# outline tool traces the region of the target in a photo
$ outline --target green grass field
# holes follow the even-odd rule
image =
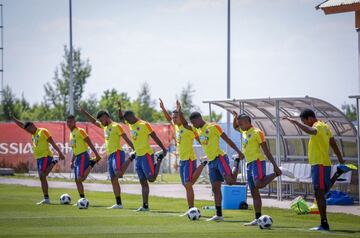
[[[360,217],[351,215],[337,214],[330,214],[329,219],[332,231],[319,233],[308,231],[308,228],[317,225],[319,219],[317,215],[307,215],[299,216],[288,210],[266,208],[262,213],[273,216],[274,224],[272,230],[261,230],[257,227],[244,227],[242,223],[253,218],[253,213],[252,209],[245,211],[223,211],[226,221],[221,223],[206,222],[205,218],[212,216],[214,212],[202,210],[202,218],[198,221],[190,221],[184,217],[178,216],[186,210],[186,202],[182,199],[172,199],[156,197],[150,197],[150,204],[152,211],[147,213],[137,213],[133,211],[141,204],[141,197],[134,195],[123,195],[122,199],[125,209],[121,210],[105,210],[106,207],[114,203],[113,193],[93,192],[88,192],[87,197],[91,203],[88,210],[80,210],[75,207],[67,205],[59,205],[58,199],[61,194],[68,193],[72,195],[73,200],[77,200],[78,196],[76,190],[52,189],[50,195],[52,199],[53,205],[38,206],[34,204],[41,198],[40,188],[33,188],[11,185],[0,185],[0,237],[134,237],[164,237],[168,238],[183,237],[247,237],[275,237],[279,238],[300,237],[360,237]],[[199,201],[195,205],[200,208],[205,205],[212,205],[211,202]]]

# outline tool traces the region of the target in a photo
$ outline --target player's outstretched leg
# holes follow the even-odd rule
[[[142,212],[149,211],[148,201],[149,193],[149,185],[147,179],[140,179],[140,183],[142,188],[142,193],[143,205],[135,211],[139,212]]]
[[[258,220],[261,216],[262,202],[260,193],[258,188],[255,187],[254,183],[250,184],[250,182],[249,181],[249,185],[251,193],[253,199],[253,203],[255,214],[255,218],[253,221],[246,223],[243,224],[246,226],[254,226],[258,225]]]
[[[330,188],[331,181],[330,177],[331,171],[331,166],[317,165],[312,165],[311,169],[312,177],[312,182],[314,187],[315,195],[316,202],[319,210],[321,221],[321,222],[320,226],[309,229],[311,230],[328,230],[330,229],[327,218],[326,207],[326,200],[325,195]]]
[[[222,200],[221,185],[222,182],[220,181],[214,181],[216,182],[212,182],[212,190],[214,194],[214,199],[216,211],[216,215],[209,219],[206,220],[209,221],[215,221],[219,222],[220,221],[224,221],[224,219],[222,213],[222,208],[221,204]]]
[[[121,190],[120,185],[118,180],[118,176],[121,170],[121,165],[124,164],[125,160],[125,155],[124,151],[122,151],[118,150],[110,155],[108,159],[108,167],[114,194],[117,203],[110,207],[107,208],[110,209],[121,209],[123,208],[121,198]]]
[[[37,203],[37,205],[47,204],[50,204],[50,199],[48,193],[48,185],[47,176],[51,171],[53,167],[56,163],[54,160],[54,163],[52,157],[48,156],[49,157],[44,157],[37,160],[37,166],[38,170],[39,178],[41,182],[41,186],[43,193],[44,199]]]
[[[255,185],[258,184],[266,175],[266,170],[265,163],[264,163],[260,161],[254,161],[247,164],[247,173],[248,185],[250,189],[253,200],[253,204],[255,212],[255,218],[253,221],[243,224],[246,226],[254,226],[258,225],[258,219],[260,218],[261,214],[262,204],[261,197],[259,192],[259,188]]]

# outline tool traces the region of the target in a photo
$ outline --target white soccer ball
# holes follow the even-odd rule
[[[71,204],[71,196],[68,194],[62,194],[60,197],[60,202],[61,204],[66,205]]]
[[[201,216],[200,210],[198,208],[194,207],[190,209],[189,209],[187,213],[188,218],[191,220],[198,220]]]
[[[258,220],[258,224],[261,230],[262,229],[270,229],[273,223],[273,218],[272,220],[271,216],[267,215],[262,215]]]
[[[77,203],[77,207],[80,209],[87,209],[89,206],[89,201],[85,198],[80,198]]]

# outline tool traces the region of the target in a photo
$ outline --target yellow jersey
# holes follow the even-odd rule
[[[72,147],[73,153],[76,156],[85,152],[88,150],[88,145],[85,141],[84,139],[88,137],[88,136],[85,130],[81,128],[76,127],[71,131],[70,136],[70,146]]]
[[[153,130],[148,122],[142,120],[138,120],[135,124],[128,124],[130,129],[131,137],[137,156],[142,156],[146,154],[153,154],[153,151],[150,146],[149,141],[149,136],[153,131]]]
[[[32,136],[32,143],[33,151],[35,159],[39,159],[45,157],[51,156],[52,158],[53,154],[49,147],[48,138],[51,137],[51,136],[48,130],[44,128],[38,128],[34,134]]]
[[[110,155],[118,150],[122,150],[122,146],[120,142],[121,141],[121,137],[124,133],[124,131],[120,124],[119,124],[115,122],[111,122],[109,125],[105,126],[100,125],[103,128],[104,132],[105,143],[105,147],[107,155]]]
[[[181,160],[196,160],[196,158],[193,146],[193,142],[196,137],[198,137],[197,133],[193,127],[192,126],[190,130],[186,128],[182,125],[178,126],[179,125],[174,125],[176,136],[176,143],[180,159]]]
[[[202,147],[205,153],[208,158],[208,161],[213,161],[214,159],[220,155],[224,155],[225,153],[221,150],[220,145],[220,137],[223,133],[223,131],[220,126],[214,123],[205,123],[203,127],[198,129],[197,130]]]
[[[265,158],[260,145],[264,142],[265,142],[265,137],[263,131],[257,128],[251,127],[251,128],[245,131],[239,130],[242,134],[242,139],[243,137],[242,144],[242,151],[244,155],[247,162],[247,163],[251,163],[253,161],[258,160],[262,161],[266,159]]]
[[[326,166],[331,166],[330,153],[329,149],[330,145],[330,138],[332,137],[332,133],[329,125],[328,125],[324,122],[320,121],[316,121],[312,127],[317,129],[317,134],[315,135],[310,135],[310,138],[308,146],[308,156],[309,162],[311,165],[315,165],[320,164]]]

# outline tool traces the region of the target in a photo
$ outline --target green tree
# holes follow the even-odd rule
[[[347,118],[351,121],[355,121],[356,119],[356,109],[355,105],[346,103],[344,103],[341,107],[343,111]]]
[[[31,106],[26,110],[23,111],[21,115],[21,119],[25,120],[38,121],[49,121],[56,120],[52,110],[51,111],[48,104],[47,106],[44,102],[40,103],[41,104],[36,103]]]
[[[151,94],[149,85],[147,83],[143,83],[141,86],[139,93],[138,91],[138,96],[136,100],[132,102],[132,107],[137,116],[142,119],[150,122],[154,122],[158,120],[160,120],[161,117],[159,112],[154,108],[155,103],[154,102],[151,98]]]
[[[191,112],[199,110],[199,109],[193,102],[193,97],[195,93],[195,91],[190,83],[188,83],[186,87],[182,88],[182,90],[180,94],[177,98],[180,102],[182,106],[182,110],[184,114],[185,118],[187,118],[189,117]]]
[[[70,69],[69,65],[70,53],[68,48],[64,45],[64,51],[63,60],[60,64],[60,67],[56,67],[54,74],[53,81],[50,83],[46,83],[44,87],[45,91],[45,105],[49,106],[53,113],[52,114],[55,120],[64,120],[64,119],[68,113],[69,101],[69,87]],[[76,108],[81,99],[84,90],[84,86],[88,77],[90,77],[91,71],[91,66],[88,59],[83,60],[81,56],[81,52],[80,48],[73,50],[73,61],[74,83],[73,82],[74,90],[74,104]]]
[[[99,101],[96,96],[95,94],[90,94],[88,98],[85,99],[80,101],[81,106],[85,109],[92,115],[96,115],[96,114],[100,109],[99,105]],[[85,117],[82,113],[77,113],[76,116],[77,120],[80,121],[87,121]]]
[[[205,121],[220,122],[222,118],[222,113],[217,114],[215,111],[212,111],[211,114],[211,119],[209,115],[207,115],[203,117]]]
[[[131,103],[130,98],[127,93],[123,92],[118,92],[116,89],[112,88],[114,89],[104,91],[99,103],[100,105],[100,109],[104,110],[104,109],[108,111],[111,116],[112,120],[118,120],[118,107],[117,102],[121,102],[123,110],[124,109],[128,109],[131,107]]]
[[[12,114],[16,116],[16,117],[20,117],[21,112],[21,108],[19,108],[19,100],[12,91],[12,89],[7,85],[6,87],[5,85],[3,92],[2,91],[1,108],[1,114],[0,116],[1,120],[9,120],[11,119],[10,116]]]

